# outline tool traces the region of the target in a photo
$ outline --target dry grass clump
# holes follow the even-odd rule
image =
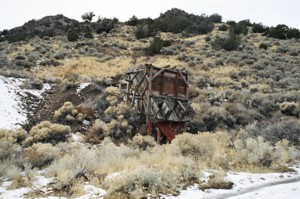
[[[30,147],[24,149],[23,155],[26,160],[30,163],[33,168],[36,167],[40,168],[44,167],[48,165],[53,161],[59,157],[59,152],[57,148],[48,143],[37,143],[35,144],[34,144]]]
[[[66,123],[82,122],[86,117],[87,116],[83,113],[82,112],[84,111],[82,107],[75,107],[72,103],[67,101],[68,102],[65,102],[63,106],[54,112],[54,118],[57,122]]]
[[[21,173],[22,171],[19,167],[13,166],[11,167],[7,170],[7,174],[6,174],[9,180],[12,180],[13,182],[9,187],[9,189],[15,189],[23,187],[26,187],[28,185],[25,180]]]
[[[45,142],[56,143],[60,141],[65,141],[67,137],[67,133],[68,135],[71,131],[71,128],[68,126],[58,124],[54,124],[48,121],[43,121],[35,126],[30,130],[29,135],[23,142],[24,145],[29,146],[33,144],[34,143],[41,142]]]

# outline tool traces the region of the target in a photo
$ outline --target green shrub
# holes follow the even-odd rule
[[[87,12],[80,17],[86,22],[91,22],[93,17],[96,15],[92,12]]]
[[[227,31],[229,29],[227,25],[226,24],[222,24],[221,27],[220,25],[218,29],[221,31]]]
[[[216,38],[212,43],[212,47],[218,49],[223,49],[228,51],[237,50],[240,44],[240,38],[236,35],[232,33],[230,33],[227,37],[221,38],[223,37],[216,37]]]
[[[222,16],[216,13],[214,14],[213,14],[209,16],[209,20],[210,20],[215,23],[221,23],[222,21]]]
[[[270,37],[281,39],[287,39],[287,34],[289,30],[289,27],[283,24],[280,24],[275,27],[273,27],[269,28],[266,32],[266,34]]]
[[[156,35],[156,31],[154,31],[152,26],[147,24],[140,24],[142,25],[138,25],[136,30],[135,33],[135,37],[138,39],[145,38],[149,37],[154,36]]]
[[[86,31],[84,33],[84,37],[87,38],[92,39],[93,37],[92,31],[90,29],[86,29]]]
[[[119,21],[115,19],[103,18],[104,19],[100,18],[99,18],[97,22],[96,23],[95,30],[97,34],[100,34],[104,32],[108,33],[112,30],[113,30],[116,25],[118,22]]]
[[[163,40],[159,37],[155,37],[148,48],[146,50],[146,54],[152,56],[156,54],[160,54],[161,53],[161,49],[164,47],[170,46],[171,45],[171,41],[165,40]]]
[[[244,34],[245,36],[248,32],[248,28],[247,25],[246,25],[243,23],[239,22],[239,23],[231,25],[230,26],[230,32],[231,32],[237,35]]]
[[[260,23],[256,24],[258,23],[254,23],[252,26],[252,31],[255,33],[264,33],[265,32],[267,28],[263,25]]]
[[[214,29],[214,24],[210,22],[212,21],[206,20],[202,21],[197,23],[198,24],[191,25],[184,29],[184,32],[190,34],[206,34],[210,32]]]
[[[79,37],[77,33],[74,29],[73,29],[69,31],[67,36],[68,40],[68,41],[72,42],[77,41]]]
[[[287,34],[287,38],[290,38],[288,39],[293,38],[299,39],[300,37],[300,33],[299,29],[293,28],[292,28],[288,30]]]
[[[268,45],[264,43],[260,43],[259,48],[261,48],[267,50],[269,46]]]

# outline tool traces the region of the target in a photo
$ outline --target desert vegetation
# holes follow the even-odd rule
[[[106,198],[143,198],[149,193],[154,197],[158,197],[162,194],[177,194],[179,190],[197,183],[201,189],[225,187],[231,188],[232,184],[223,180],[227,171],[274,172],[290,171],[288,167],[299,160],[300,108],[300,98],[299,87],[300,83],[299,68],[300,63],[299,30],[282,25],[267,27],[260,23],[253,23],[248,20],[222,22],[222,16],[217,14],[197,16],[178,9],[171,9],[155,19],[139,19],[134,16],[124,23],[116,19],[100,18],[92,23],[94,13],[88,12],[82,15],[83,23],[60,15],[29,21],[23,27],[0,31],[0,61],[1,75],[31,79],[32,83],[28,86],[39,88],[47,81],[54,89],[45,94],[45,104],[41,104],[38,115],[27,128],[14,130],[0,129],[0,181],[9,180],[14,181],[10,188],[31,187],[37,172],[43,169],[52,180],[51,186],[53,192],[63,196],[74,197],[83,193],[83,186],[85,182],[104,188],[107,192]],[[132,107],[124,102],[122,92],[113,83],[124,78],[124,73],[148,62],[161,67],[168,65],[184,70],[190,74],[189,98],[195,113],[194,119],[187,124],[187,131],[177,136],[170,144],[158,145],[152,137],[147,135],[143,117]],[[207,169],[214,169],[215,175],[208,183],[202,182],[203,172]],[[81,91],[76,91],[82,83],[90,84]],[[44,193],[35,193],[44,197]]]

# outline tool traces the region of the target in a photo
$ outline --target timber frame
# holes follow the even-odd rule
[[[132,72],[127,72],[127,83],[126,100],[129,105],[136,107],[139,112],[145,114],[148,133],[151,136],[155,131],[158,143],[165,137],[168,141],[172,141],[175,137],[176,134],[185,131],[186,122],[191,120],[194,114],[194,110],[190,107],[188,99],[189,75],[183,71],[166,67],[161,68],[148,64]]]

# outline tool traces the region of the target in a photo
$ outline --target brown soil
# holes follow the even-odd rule
[[[68,101],[73,103],[74,106],[78,106],[88,98],[92,98],[98,95],[103,89],[97,89],[97,92],[94,92],[94,87],[97,85],[90,85],[81,91],[80,94],[77,94],[75,86],[66,90],[63,90],[61,84],[55,84],[57,85],[52,85],[51,90],[46,91],[43,95],[43,99],[35,110],[33,110],[33,114],[29,117],[28,122],[24,128],[29,131],[31,127],[41,122],[42,121],[46,121],[55,122],[53,117],[55,111],[62,107],[64,103]],[[67,124],[71,126],[73,130],[76,131],[80,130],[82,125],[77,123],[75,124]]]

